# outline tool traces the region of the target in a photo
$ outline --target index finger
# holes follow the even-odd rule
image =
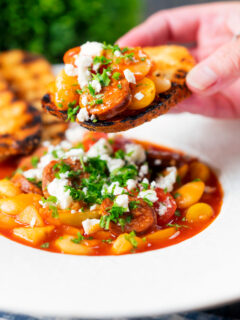
[[[192,42],[196,41],[197,36],[197,32],[200,20],[200,16],[202,11],[202,5],[197,5],[195,6],[189,6],[180,8],[161,11],[151,16],[145,22],[131,30],[116,42],[121,46],[152,46],[169,42],[176,42],[185,43]]]

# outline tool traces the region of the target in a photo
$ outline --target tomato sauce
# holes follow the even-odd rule
[[[187,156],[180,152],[146,142],[142,142],[134,140],[134,142],[142,145],[147,152],[148,156],[147,160],[154,176],[155,171],[157,172],[161,166],[164,167],[166,162],[170,165],[176,166],[180,175],[180,169],[185,165],[187,168],[181,179],[178,179],[174,186],[174,190],[170,193],[158,188],[157,192],[160,202],[163,204],[167,193],[172,212],[167,211],[167,215],[157,216],[158,222],[153,228],[144,234],[139,236],[137,241],[141,241],[141,245],[134,247],[128,252],[118,253],[118,254],[129,253],[138,253],[162,248],[176,244],[190,238],[199,233],[211,224],[218,215],[222,206],[223,193],[221,185],[215,173],[208,167],[208,176],[205,182],[205,190],[200,198],[197,202],[208,204],[212,209],[212,215],[206,219],[193,222],[186,220],[186,214],[189,207],[179,208],[177,197],[181,186],[193,181],[192,176],[193,163],[200,162],[198,159]],[[82,227],[78,227],[67,225],[56,219],[51,218],[47,212],[38,208],[44,222],[44,226],[54,225],[54,231],[41,243],[37,245],[33,245],[29,242],[14,236],[12,228],[2,227],[0,221],[0,230],[1,234],[10,239],[32,247],[58,253],[63,252],[56,243],[60,239],[65,235],[72,236],[77,245],[82,244],[86,247],[92,249],[85,255],[112,255],[116,254],[112,250],[112,245],[117,238],[117,236],[105,230],[99,230],[81,240],[77,243],[79,235],[83,231]],[[17,161],[1,163],[0,168],[0,178],[2,179],[11,175],[17,167]],[[95,134],[90,133],[85,136],[83,143],[88,150],[91,146],[94,140],[107,136],[103,134]],[[129,140],[116,139],[112,148],[118,150]],[[161,235],[152,240],[151,238],[156,232],[165,230],[169,231],[169,235]],[[28,226],[20,223],[19,227]],[[198,177],[195,181],[199,181]]]

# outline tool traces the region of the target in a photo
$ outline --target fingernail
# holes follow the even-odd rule
[[[216,73],[210,68],[207,66],[198,66],[189,72],[189,73],[187,77],[188,86],[189,84],[191,87],[201,91],[203,91],[210,87],[211,86],[217,81],[218,77]]]

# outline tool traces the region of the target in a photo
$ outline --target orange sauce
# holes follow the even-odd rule
[[[163,240],[146,243],[145,248],[134,249],[133,252],[140,252],[153,250],[162,248],[176,244],[192,237],[202,231],[211,224],[218,215],[222,206],[223,193],[221,185],[214,172],[210,168],[210,175],[207,181],[206,185],[212,188],[212,192],[209,193],[205,192],[199,201],[209,204],[212,208],[214,212],[213,216],[206,222],[192,225],[191,223],[182,220],[185,215],[186,209],[177,209],[181,212],[181,216],[174,216],[170,224],[183,225],[185,227],[176,228],[176,232],[173,237]],[[48,237],[47,241],[50,247],[43,250],[54,252],[60,252],[58,248],[55,245],[55,240],[62,236],[66,232],[76,237],[78,232],[82,228],[77,228],[61,224],[56,220],[54,232]],[[109,231],[99,231],[91,235],[94,239],[101,240],[101,244],[93,247],[93,255],[107,255],[111,254],[107,243],[102,242],[103,239],[110,239],[114,240],[116,237],[112,235]],[[177,155],[181,158],[183,163],[190,163],[193,158],[185,159],[183,153],[146,142],[135,141],[140,144],[147,150],[158,150],[167,152],[171,154],[173,159]],[[0,177],[1,179],[11,175],[11,173],[17,168],[17,161],[10,161],[0,164]],[[3,229],[0,224],[0,233],[10,239],[32,247],[34,246],[25,241],[15,237],[12,232],[12,229]],[[156,231],[167,228],[167,226],[157,226],[149,232],[152,233]],[[191,181],[188,173],[182,181],[182,184]],[[49,224],[49,220],[43,217],[44,223]],[[42,250],[40,245],[34,247]],[[141,236],[144,237],[148,235],[148,234]],[[87,239],[85,243],[88,243]],[[93,240],[89,241],[89,244]]]

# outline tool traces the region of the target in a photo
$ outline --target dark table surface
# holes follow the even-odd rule
[[[178,314],[174,314],[158,317],[139,318],[135,318],[135,320],[148,320],[153,319],[158,320],[227,320],[240,319],[240,302],[236,303],[209,310],[205,310],[197,312],[197,311]],[[56,318],[45,317],[43,318],[32,317],[27,315],[19,315],[12,313],[0,312],[0,320],[36,320],[40,319],[45,320],[53,320]]]

